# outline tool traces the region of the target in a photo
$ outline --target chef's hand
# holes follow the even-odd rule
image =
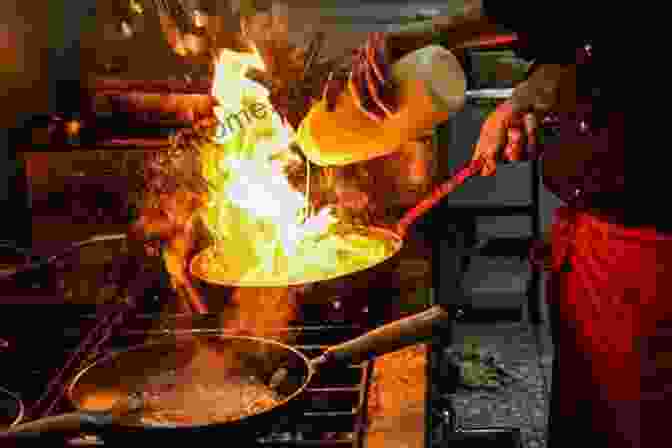
[[[535,141],[536,121],[536,116],[531,113],[524,114],[516,111],[513,102],[509,100],[499,105],[494,112],[490,114],[482,126],[479,138],[474,151],[473,160],[481,159],[485,162],[481,172],[482,176],[490,176],[496,174],[496,165],[498,161],[519,161],[526,158],[525,145],[534,145]]]
[[[485,163],[480,174],[490,176],[496,174],[496,165],[498,161],[516,161],[525,160],[536,151],[538,123],[550,112],[569,112],[576,104],[576,65],[540,65],[528,79],[517,86],[511,99],[499,105],[493,113],[489,115],[482,126],[472,160],[483,159]]]

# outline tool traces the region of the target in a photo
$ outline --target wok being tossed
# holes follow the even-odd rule
[[[338,148],[338,155],[356,149],[383,155],[447,118],[464,104],[466,87],[465,76],[455,56],[439,46],[430,46],[409,54],[393,65],[386,59],[385,40],[378,34],[373,34],[366,46],[357,53],[346,91],[336,101],[334,110],[330,112],[332,80],[327,83],[323,99],[313,107],[301,124],[295,140],[310,160],[312,149],[319,149],[320,155],[329,154],[329,148]],[[238,195],[244,200],[230,208],[228,236],[195,256],[190,265],[191,274],[205,282],[222,286],[245,287],[281,287],[313,284],[347,276],[383,263],[401,250],[408,226],[420,215],[463,182],[479,162],[475,161],[468,169],[438,188],[430,197],[392,228],[353,225],[340,222],[332,223],[325,229],[295,237],[291,248],[283,241],[284,254],[278,255],[277,245],[266,244],[267,252],[260,257],[260,243],[243,244],[241,240],[268,233],[260,217],[267,211],[249,202],[277,203],[282,201],[254,195],[248,180],[236,182],[239,191],[243,183],[249,191]],[[260,218],[251,226],[245,207],[249,207]],[[271,191],[260,177],[260,194]],[[253,230],[242,232],[242,224],[234,225],[239,214],[238,220]],[[228,178],[239,176],[234,168]],[[244,164],[245,176],[251,169]],[[337,165],[352,161],[343,159]]]
[[[431,194],[406,213],[398,223],[391,228],[341,224],[335,224],[331,231],[300,243],[296,254],[288,262],[293,264],[293,269],[263,271],[258,269],[245,272],[235,251],[223,252],[216,251],[212,246],[197,254],[190,263],[190,271],[193,276],[205,282],[222,286],[247,287],[276,287],[299,286],[319,283],[338,278],[346,278],[351,275],[374,267],[392,258],[402,249],[406,235],[410,226],[448,194],[464,183],[467,179],[476,175],[482,167],[482,161],[477,160],[471,162],[451,178],[434,189]]]

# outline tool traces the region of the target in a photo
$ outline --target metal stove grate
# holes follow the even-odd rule
[[[316,447],[325,448],[362,448],[366,424],[367,393],[372,371],[372,361],[354,365],[335,366],[323,371],[317,372],[310,384],[299,399],[304,409],[298,420],[291,422],[291,428],[277,427],[273,432],[258,438],[249,448],[261,448],[267,447],[284,448]],[[275,337],[280,340],[289,333],[294,333],[297,342],[291,345],[310,358],[317,356],[331,345],[343,342],[362,333],[362,328],[354,325],[316,325],[281,329]],[[72,441],[71,445],[82,446],[105,446],[100,439],[92,437]],[[128,342],[128,338],[136,337],[148,334],[140,330],[122,330],[119,335]],[[198,329],[191,332],[214,334],[221,333],[219,329]],[[167,333],[167,331],[153,331],[158,335]]]
[[[317,373],[300,399],[305,409],[294,431],[272,434],[257,441],[257,447],[344,447],[359,448],[363,446],[363,437],[366,423],[367,393],[372,367],[372,362],[365,362],[360,364],[331,368]],[[295,329],[300,331],[299,343],[294,346],[310,358],[317,356],[330,345],[347,340],[353,336],[353,327],[338,329],[332,326],[327,330],[329,339],[337,336],[338,340],[322,341],[325,335],[316,326],[309,330],[305,327]],[[312,334],[316,329],[318,334]]]
[[[366,424],[367,394],[373,366],[373,362],[364,362],[356,365],[334,366],[316,373],[311,382],[299,399],[304,411],[297,421],[291,421],[292,428],[278,427],[271,433],[257,439],[255,447],[273,447],[284,448],[315,447],[328,448],[333,447],[362,448]],[[310,359],[319,355],[330,346],[346,341],[365,332],[365,326],[333,323],[312,325],[305,321],[295,326],[279,329],[272,338],[281,341],[289,339],[296,342],[289,344],[299,350]],[[217,328],[201,328],[185,331],[210,334],[223,333]],[[120,332],[120,336],[147,335],[146,331],[125,330]],[[159,331],[158,333],[167,333],[174,330]]]
[[[322,447],[362,448],[366,425],[367,393],[373,367],[372,361],[354,365],[333,366],[326,370],[317,372],[310,384],[299,399],[305,410],[302,416],[291,422],[292,428],[276,427],[272,433],[259,438],[250,444],[250,448],[274,447],[279,448]],[[327,323],[314,324],[304,321],[291,323],[289,328],[279,329],[272,338],[280,340],[292,340],[291,345],[312,359],[330,346],[346,341],[363,333],[367,326],[340,322],[332,323],[327,318]],[[157,320],[155,315],[136,316],[114,335],[108,343],[106,352],[117,350],[147,341],[148,335],[160,337],[172,333],[193,333],[220,334],[224,333],[218,326],[219,321],[215,315],[194,316],[184,316],[184,322],[190,329],[176,325],[174,321],[158,329],[148,330],[148,323]],[[90,327],[86,321],[95,322],[95,315],[75,316],[60,320],[63,339],[53,340],[48,352],[59,352],[63,355],[51,357],[46,365],[40,362],[31,366],[33,381],[26,381],[19,392],[26,398],[38,395],[44,388],[44,383],[74,348],[76,344],[84,335],[82,329]],[[104,442],[95,437],[83,437],[71,441],[68,446],[105,446]],[[25,372],[25,365],[15,373]],[[43,350],[45,341],[40,337]],[[56,412],[66,410],[60,407]]]
[[[43,393],[46,385],[64,364],[68,357],[98,321],[109,305],[103,300],[94,304],[89,300],[51,306],[43,305],[36,314],[34,308],[21,305],[5,306],[0,316],[0,336],[9,340],[14,348],[8,352],[3,352],[3,378],[31,409]],[[317,374],[301,398],[305,407],[305,412],[299,423],[290,429],[276,432],[257,441],[257,447],[339,447],[358,448],[362,446],[366,417],[368,385],[371,377],[372,363],[363,363],[359,365],[332,367]],[[296,322],[290,323],[288,328],[278,330],[276,337],[301,351],[310,358],[319,354],[328,347],[357,337],[376,324],[370,320],[377,313],[368,311],[368,297],[353,292],[354,297],[335,297],[315,303],[300,303]],[[223,333],[220,315],[215,313],[203,315],[174,315],[151,305],[136,309],[141,314],[128,317],[105,345],[105,351],[120,349],[145,342],[148,335],[163,336],[174,332]],[[80,270],[81,265],[95,265],[95,271],[103,274],[110,270],[108,261],[114,265],[117,253],[123,253],[123,236],[113,235],[91,240],[74,246],[64,254],[73,253],[72,263],[69,256],[56,257],[50,267],[58,268],[60,260],[64,265],[50,276],[60,280],[69,272],[81,272],[67,279],[83,298],[100,289],[97,277],[93,278],[89,271]],[[83,263],[79,248],[100,245],[110,249],[114,255],[110,261],[107,252],[91,254]],[[103,444],[98,439],[86,437],[72,443],[80,446]],[[65,407],[58,407],[53,412],[65,411]],[[39,356],[26,356],[27,353],[39,353]],[[31,277],[42,272],[37,270]],[[119,305],[109,304],[113,309]]]

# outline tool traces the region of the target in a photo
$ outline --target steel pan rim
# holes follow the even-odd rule
[[[207,335],[178,335],[173,341],[193,339],[242,340],[263,344],[273,345],[281,349],[292,353],[305,363],[307,374],[302,386],[274,406],[257,413],[251,414],[232,421],[222,422],[214,422],[206,424],[182,425],[151,425],[140,423],[115,425],[118,427],[138,429],[157,430],[197,430],[241,422],[271,412],[295,399],[303,393],[314,376],[315,370],[308,357],[295,348],[271,339],[251,336]],[[134,345],[122,351],[106,355],[80,370],[70,382],[66,390],[68,401],[77,409],[81,411],[87,411],[87,409],[79,405],[75,399],[74,392],[81,379],[89,371],[125,354],[125,353],[167,345],[166,342],[157,341],[149,343]]]
[[[0,385],[0,395],[5,395],[12,399],[17,404],[18,410],[17,414],[13,421],[9,424],[8,428],[14,427],[22,421],[25,416],[25,407],[22,400],[20,399],[18,395],[5,388]]]
[[[395,245],[394,251],[376,262],[362,268],[350,271],[346,273],[323,276],[318,279],[311,279],[299,281],[273,282],[272,281],[266,282],[253,281],[245,282],[232,282],[210,277],[197,267],[202,264],[201,261],[208,253],[212,246],[203,250],[193,257],[190,263],[189,270],[190,274],[196,278],[209,284],[225,287],[243,288],[247,287],[256,288],[279,288],[286,287],[301,286],[339,279],[353,275],[373,268],[389,260],[399,253],[403,247],[403,238],[392,230],[381,227],[370,226],[365,228],[374,233],[383,235],[388,240],[394,241]]]

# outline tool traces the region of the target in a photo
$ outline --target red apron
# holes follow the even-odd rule
[[[631,228],[608,222],[596,215],[566,207],[557,210],[552,236],[552,258],[553,270],[550,276],[548,292],[553,315],[557,364],[554,372],[550,424],[550,446],[554,448],[573,443],[591,443],[584,446],[618,448],[665,446],[666,433],[661,431],[668,419],[664,405],[666,398],[672,400],[672,270],[665,276],[664,266],[672,266],[672,235],[658,232],[652,227]]]

